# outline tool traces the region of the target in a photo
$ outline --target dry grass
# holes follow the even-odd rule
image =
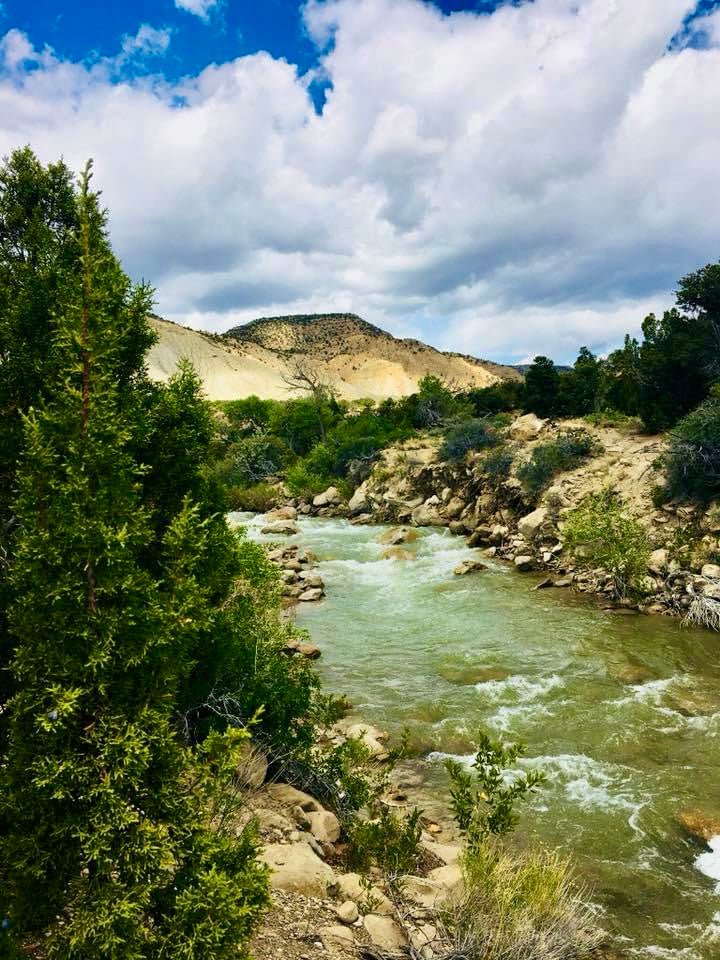
[[[604,934],[595,926],[593,910],[585,898],[585,893],[575,882],[569,862],[555,852],[538,850],[522,853],[509,853],[490,843],[471,853],[467,853],[464,860],[465,890],[440,919],[442,950],[433,945],[443,960],[583,960],[594,956],[604,941]]]
[[[691,605],[683,621],[683,625],[694,625],[718,632],[720,632],[720,602],[711,598],[702,596],[696,596]]]

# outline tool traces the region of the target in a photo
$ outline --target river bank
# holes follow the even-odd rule
[[[405,562],[382,559],[387,547],[376,540],[389,528],[353,524],[346,520],[324,517],[298,520],[300,533],[288,539],[315,553],[327,598],[297,607],[296,618],[323,653],[317,665],[328,689],[348,694],[358,716],[395,734],[409,726],[427,772],[426,793],[442,798],[446,786],[440,761],[445,754],[467,760],[479,726],[504,739],[522,739],[528,744],[528,760],[549,772],[549,783],[524,816],[517,842],[544,842],[570,853],[593,888],[604,925],[611,925],[624,955],[709,960],[717,954],[717,899],[712,878],[704,875],[695,862],[710,852],[683,827],[678,816],[695,808],[716,815],[720,788],[716,760],[720,720],[720,672],[716,634],[680,628],[675,620],[605,612],[572,591],[533,591],[542,573],[521,574],[489,557],[486,570],[462,578],[451,571],[475,553],[463,540],[438,527],[418,529],[418,540],[405,546],[417,559]],[[242,516],[253,537],[270,543],[274,537],[259,533],[266,521]]]

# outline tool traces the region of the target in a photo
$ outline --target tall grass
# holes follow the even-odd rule
[[[604,935],[595,924],[593,910],[574,878],[569,861],[556,852],[540,849],[524,852],[507,852],[496,842],[487,841],[463,857],[464,888],[440,918],[439,929],[442,946],[438,951],[443,960],[583,960],[594,956],[604,940]]]

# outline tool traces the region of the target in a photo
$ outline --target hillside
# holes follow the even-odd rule
[[[291,317],[263,318],[228,331],[224,336],[208,335],[156,317],[151,318],[160,339],[150,352],[148,359],[150,375],[157,380],[167,380],[184,356],[191,360],[212,400],[226,400],[255,394],[266,399],[286,399],[293,394],[283,379],[297,363],[308,365],[330,384],[341,399],[402,397],[415,392],[419,380],[427,374],[438,376],[462,388],[485,387],[505,378],[518,379],[521,375],[512,368],[454,353],[445,353],[413,339],[398,339],[350,313]]]

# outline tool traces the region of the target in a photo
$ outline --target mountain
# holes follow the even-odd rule
[[[223,335],[212,334],[183,327],[158,317],[151,318],[160,338],[149,354],[149,373],[155,379],[166,380],[175,370],[180,359],[186,357],[192,362],[210,399],[225,400],[256,394],[262,398],[285,399],[293,395],[284,378],[290,375],[298,364],[310,369],[331,386],[341,399],[402,397],[414,392],[420,379],[427,374],[438,376],[463,388],[486,387],[502,379],[519,379],[521,375],[512,368],[456,353],[443,352],[413,339],[399,339],[352,314],[319,314],[259,319],[232,329]]]

